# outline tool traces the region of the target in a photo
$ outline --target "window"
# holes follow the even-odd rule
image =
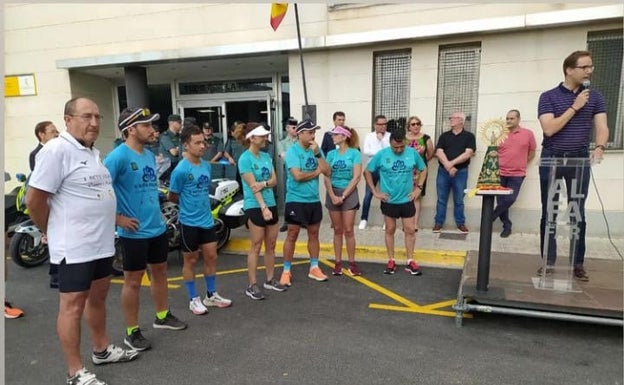
[[[273,88],[273,83],[271,78],[265,78],[261,79],[236,80],[226,81],[213,81],[191,82],[183,82],[179,84],[180,95],[208,94],[219,93],[241,92],[260,91],[271,91]]]
[[[481,45],[480,43],[472,43],[466,45],[440,46],[439,51],[437,100],[436,117],[436,139],[448,126],[447,119],[453,112],[462,111],[466,115],[465,130],[474,132],[477,120],[478,93]]]
[[[623,60],[623,33],[620,28],[619,30],[597,31],[588,33],[587,42],[588,49],[592,54],[592,58],[594,69],[591,80],[591,86],[601,92],[605,98],[607,113],[609,132],[609,141],[607,147],[620,149],[623,148],[623,137],[624,126],[623,119],[624,109],[622,105],[624,102],[624,83],[623,68],[622,64]]]
[[[373,95],[373,117],[380,114],[385,115],[388,120],[388,130],[391,131],[397,127],[404,127],[409,111],[410,83],[411,50],[406,50],[402,51],[394,51],[374,52]]]

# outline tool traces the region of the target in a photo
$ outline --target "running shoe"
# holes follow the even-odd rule
[[[389,260],[386,267],[384,271],[384,274],[390,274],[390,275],[395,273],[396,269],[395,261],[392,259],[390,260]]]
[[[24,316],[24,312],[21,309],[13,307],[9,302],[5,301],[5,308],[4,312],[5,314],[5,318],[10,319],[15,319]]]
[[[247,287],[245,294],[250,298],[254,300],[261,300],[265,299],[265,297],[263,293],[259,287],[255,282],[253,285]]]
[[[109,385],[103,381],[98,379],[93,373],[89,372],[86,368],[82,368],[82,369],[76,372],[73,377],[68,377],[66,384],[69,385]]]
[[[405,268],[405,271],[412,275],[421,275],[422,273],[419,268],[418,264],[413,260],[410,260]]]
[[[308,276],[308,278],[321,282],[329,280],[328,279],[328,278],[317,265],[314,267],[310,268]]]
[[[336,276],[340,276],[343,274],[342,269],[342,262],[340,261],[336,261],[334,267],[332,271],[332,274]]]
[[[219,293],[215,291],[209,298],[207,294],[202,303],[207,307],[211,307],[226,308],[231,306],[232,305],[232,301],[223,297],[219,295]]]
[[[154,328],[162,329],[177,330],[183,330],[187,328],[187,324],[181,321],[176,317],[169,311],[168,311],[164,319],[160,319],[156,318],[153,324]]]
[[[279,283],[284,286],[289,287],[293,286],[292,285],[291,281],[292,279],[292,275],[290,271],[283,271],[281,275]]]
[[[126,335],[124,339],[124,344],[130,348],[136,351],[144,351],[150,349],[151,345],[150,341],[143,336],[140,329],[136,328],[130,335]]]
[[[101,354],[93,352],[92,355],[92,362],[96,365],[106,364],[110,363],[127,362],[134,360],[138,357],[138,351],[133,349],[127,350],[113,344],[110,344],[105,351]]]
[[[353,276],[361,276],[362,274],[355,262],[350,262],[349,265],[348,269],[349,273]]]
[[[192,313],[196,315],[201,315],[205,314],[209,311],[208,310],[204,305],[200,297],[194,297],[189,303],[189,308]]]
[[[263,286],[264,288],[268,290],[272,290],[280,292],[286,291],[287,287],[286,286],[281,284],[274,278],[270,280],[265,282]]]

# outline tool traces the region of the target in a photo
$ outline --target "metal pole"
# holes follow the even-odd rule
[[[486,313],[491,313],[521,316],[551,319],[576,322],[591,323],[621,327],[624,324],[622,319],[611,318],[596,316],[588,316],[565,313],[512,308],[496,306],[483,305],[463,304],[462,309],[465,312],[476,311]]]
[[[298,7],[296,3],[294,5],[295,9],[295,13],[297,33],[300,61],[301,67],[302,77],[304,96],[305,105],[306,109],[306,116],[304,116],[304,119],[310,118],[307,111],[308,103],[307,89],[306,82],[303,55],[301,38],[300,27],[298,11]]]
[[[482,201],[481,224],[478,257],[477,284],[477,292],[487,292],[488,290],[491,251],[492,233],[492,219],[494,200],[494,195],[482,195]]]

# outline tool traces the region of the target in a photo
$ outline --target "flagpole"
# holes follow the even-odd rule
[[[302,76],[304,96],[305,106],[305,113],[307,115],[302,118],[306,119],[310,118],[308,111],[308,105],[309,107],[308,101],[307,90],[304,65],[302,46],[299,20],[298,9],[297,3],[294,4],[295,10],[296,26],[300,60]]]

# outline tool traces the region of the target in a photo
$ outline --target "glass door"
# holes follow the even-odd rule
[[[196,100],[192,101],[182,101],[178,103],[178,110],[183,119],[189,117],[194,117],[197,121],[197,123],[200,128],[207,122],[212,126],[214,133],[225,141],[227,137],[227,129],[225,125],[225,105],[221,102],[209,101]]]

